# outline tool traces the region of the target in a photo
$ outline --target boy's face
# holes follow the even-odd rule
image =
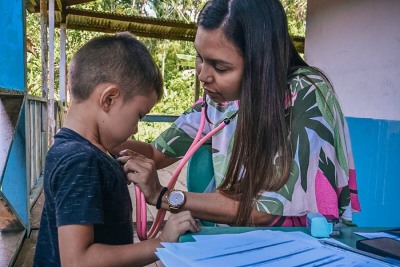
[[[143,96],[139,95],[134,97],[130,100],[123,102],[122,96],[110,110],[106,119],[108,121],[103,121],[103,125],[100,136],[102,145],[109,150],[121,144],[134,134],[137,133],[139,120],[145,116],[157,102],[157,94],[154,92],[148,96]]]

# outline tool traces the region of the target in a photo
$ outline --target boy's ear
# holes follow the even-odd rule
[[[119,88],[115,85],[111,85],[104,89],[100,96],[99,103],[102,108],[105,112],[108,112],[113,105],[114,105],[117,98],[120,97],[121,93]]]

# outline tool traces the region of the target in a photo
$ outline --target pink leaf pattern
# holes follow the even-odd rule
[[[349,172],[349,186],[350,192],[351,206],[353,210],[357,211],[361,211],[361,208],[357,192],[356,172],[354,169],[350,169]]]
[[[338,196],[334,189],[331,185],[328,180],[322,172],[318,170],[316,175],[315,182],[315,187],[316,201],[318,209],[318,212],[324,215],[334,216],[335,218],[339,218],[338,210]]]

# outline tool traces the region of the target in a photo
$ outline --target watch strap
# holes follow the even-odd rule
[[[163,195],[167,192],[168,188],[169,187],[165,187],[161,190],[156,203],[156,209],[160,209],[161,208],[162,200]]]

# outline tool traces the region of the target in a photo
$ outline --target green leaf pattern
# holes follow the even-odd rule
[[[292,195],[294,191],[295,186],[299,178],[299,169],[300,169],[297,161],[293,161],[292,164],[292,169],[289,177],[287,183],[278,191],[278,195],[279,194],[289,201],[292,201]]]
[[[283,214],[283,202],[278,199],[279,198],[262,196],[257,200],[256,205],[257,210],[265,212],[271,214],[282,216]]]

